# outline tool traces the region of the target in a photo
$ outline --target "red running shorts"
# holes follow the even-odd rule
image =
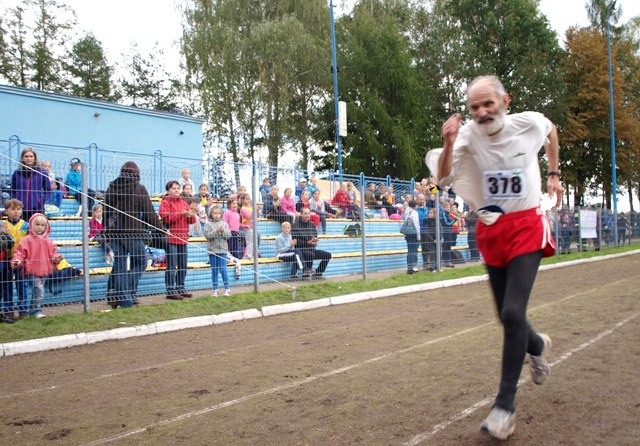
[[[543,250],[543,257],[548,257],[554,254],[556,248],[551,229],[550,221],[538,207],[525,210],[504,214],[492,225],[486,225],[479,220],[477,224],[476,238],[478,248],[482,255],[486,264],[494,267],[505,268],[510,261],[519,256]]]

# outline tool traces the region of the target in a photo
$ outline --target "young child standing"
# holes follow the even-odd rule
[[[292,263],[290,275],[290,279],[296,279],[298,269],[303,270],[300,251],[296,249],[297,240],[292,239],[291,233],[292,227],[289,222],[283,222],[281,226],[282,232],[276,237],[276,257],[281,260],[288,263]]]
[[[213,206],[211,210],[210,219],[205,225],[204,230],[204,234],[208,241],[208,251],[212,275],[213,289],[213,297],[218,297],[218,275],[221,275],[225,289],[224,296],[230,296],[231,293],[227,269],[227,255],[228,247],[227,242],[231,237],[231,232],[227,223],[222,220],[222,209],[218,206]]]
[[[238,211],[238,201],[230,198],[227,202],[227,208],[223,214],[222,220],[227,223],[231,233],[231,236],[228,241],[228,250],[232,256],[238,259],[242,258],[242,247],[240,235],[240,215]]]
[[[240,228],[244,234],[245,242],[245,246],[246,246],[243,258],[248,259],[253,259],[254,255],[259,256],[257,247],[254,247],[253,241],[254,219],[251,196],[247,193],[240,195],[238,200],[240,207]],[[257,212],[259,213],[260,207],[258,206]]]
[[[7,216],[7,221],[3,223],[1,230],[11,236],[14,241],[14,245],[12,249],[8,250],[6,259],[10,262],[18,244],[29,234],[29,226],[27,222],[22,219],[22,203],[16,199],[10,199],[5,202],[5,213]],[[27,317],[30,303],[27,288],[27,282],[22,271],[12,269],[9,274],[10,280],[6,290],[9,294],[11,301],[13,300],[13,283],[15,282],[18,298],[18,307],[19,317]]]
[[[44,298],[44,285],[47,277],[52,273],[54,265],[56,265],[62,260],[62,256],[57,254],[56,245],[49,237],[50,227],[48,220],[43,214],[37,213],[31,217],[29,224],[29,233],[20,243],[16,249],[11,262],[12,268],[22,268],[31,286],[32,296],[32,303],[29,313],[37,319],[46,317],[42,311],[42,306]]]

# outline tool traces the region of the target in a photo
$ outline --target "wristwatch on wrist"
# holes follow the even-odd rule
[[[561,172],[559,171],[548,171],[547,175],[550,176],[556,176],[561,177]]]

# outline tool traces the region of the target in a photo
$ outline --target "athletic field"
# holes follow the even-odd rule
[[[487,281],[479,283],[216,326],[0,359],[1,445],[445,445],[499,444],[478,429],[498,388],[501,347],[501,335]],[[640,255],[633,255],[539,272],[528,313],[534,327],[552,336],[551,376],[544,386],[532,385],[526,364],[518,394],[518,421],[511,445],[638,445],[640,433]]]

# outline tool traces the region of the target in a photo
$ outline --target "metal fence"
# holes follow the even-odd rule
[[[330,201],[339,185],[333,172],[308,172],[297,169],[279,169],[258,164],[237,164],[211,159],[206,161],[103,150],[92,146],[82,149],[29,143],[41,161],[48,159],[62,191],[51,194],[46,210],[49,218],[50,237],[64,261],[46,276],[29,275],[23,265],[10,264],[15,247],[0,260],[2,313],[16,316],[46,312],[49,305],[82,304],[86,310],[105,307],[104,300],[113,306],[133,304],[141,297],[158,294],[180,298],[199,290],[212,294],[215,271],[220,295],[247,285],[258,291],[269,283],[292,291],[293,299],[297,284],[323,278],[350,275],[366,279],[369,272],[394,270],[408,272],[407,242],[401,232],[402,195],[413,192],[416,182],[346,175],[342,177],[357,186],[361,201],[369,184],[384,184],[395,188],[397,213],[385,212],[378,205],[359,212],[334,206],[312,218],[318,237],[317,248],[294,248],[291,258],[278,257],[277,242],[283,220],[294,220],[286,214],[276,219],[263,217],[259,184],[267,177],[282,187],[296,188],[302,178],[318,177],[324,189],[324,198]],[[98,212],[92,212],[93,204],[103,204],[103,214],[120,214],[119,208],[109,208],[102,193],[121,173],[122,164],[133,159],[139,167],[140,182],[149,192],[153,214],[159,213],[174,242],[164,249],[152,246],[146,233],[142,245],[112,238],[104,239],[95,233],[96,222],[107,225],[108,221],[99,222]],[[628,243],[636,228],[634,217],[626,227],[623,219],[616,219],[617,230],[613,229],[610,218],[590,209],[563,210],[549,213],[560,253],[600,248],[602,244]],[[437,271],[481,259],[475,244],[475,220],[464,213],[456,224],[446,225],[436,217],[436,235],[431,243],[424,241],[418,247],[416,271]],[[211,207],[219,206],[221,214],[229,211],[223,199],[240,185],[247,185],[250,197],[243,207],[252,223],[226,240],[223,263],[218,255],[212,257],[207,228]],[[184,168],[191,170],[191,178],[197,189],[200,183],[208,184],[213,195],[202,202],[196,189],[193,198],[184,200],[188,217],[181,215],[176,223],[171,219],[177,212],[164,197],[166,182],[180,179]],[[8,140],[0,142],[3,188],[20,165],[17,156],[27,144]],[[70,171],[69,158],[81,158],[82,193],[74,194],[66,188],[66,173]],[[150,231],[153,225],[149,215],[129,215]],[[12,219],[14,227],[19,219],[6,208],[4,226]],[[50,259],[33,259],[43,267]],[[323,258],[317,251],[330,252],[331,258]],[[436,216],[443,212],[437,199]],[[3,190],[6,199],[16,192]],[[127,199],[140,200],[139,196],[132,194]]]

